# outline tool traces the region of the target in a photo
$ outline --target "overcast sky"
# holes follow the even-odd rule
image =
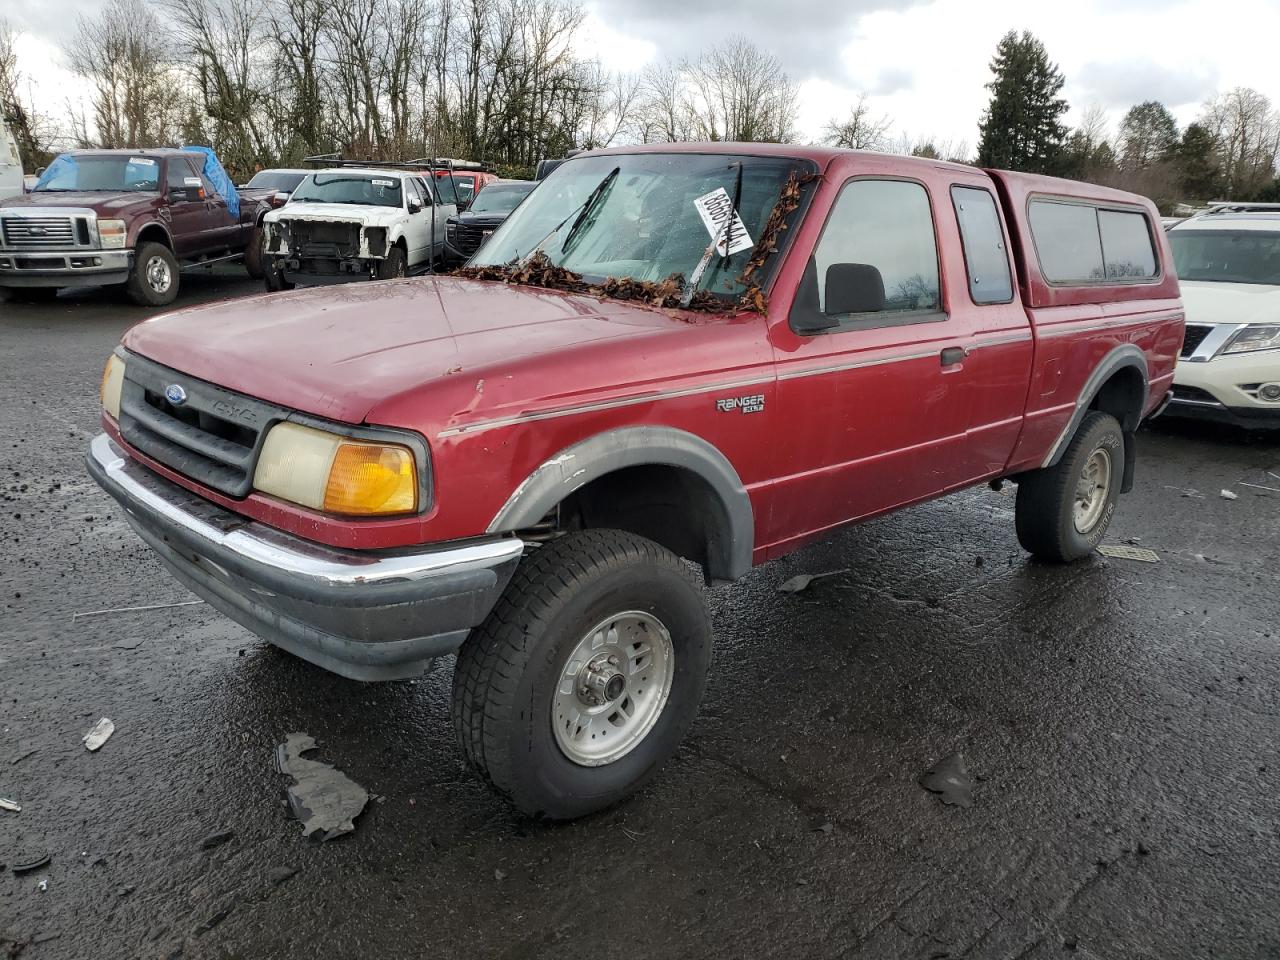
[[[988,64],[999,37],[1009,29],[1030,30],[1042,39],[1068,80],[1064,92],[1072,107],[1071,121],[1096,101],[1110,112],[1114,127],[1127,107],[1150,98],[1164,102],[1183,125],[1195,117],[1203,100],[1217,90],[1242,85],[1258,88],[1280,106],[1280,53],[1280,0],[786,0],[585,0],[590,15],[581,44],[583,55],[599,56],[611,68],[634,71],[662,57],[695,56],[701,48],[736,32],[777,55],[802,87],[798,126],[805,138],[817,138],[828,119],[847,113],[860,90],[869,94],[873,109],[894,119],[893,133],[976,146],[978,118],[987,101]],[[85,88],[63,65],[58,45],[72,32],[77,14],[95,11],[103,0],[4,0],[4,14],[26,33],[18,47],[38,105],[52,112]]]

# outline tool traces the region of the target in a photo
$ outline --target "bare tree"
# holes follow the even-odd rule
[[[51,119],[38,111],[29,97],[23,98],[21,89],[25,78],[18,65],[17,44],[19,34],[6,19],[0,17],[0,119],[7,122],[17,144],[24,169],[32,170],[49,161],[54,129]]]
[[[798,87],[784,71],[780,60],[741,37],[733,37],[707,50],[697,63],[686,69],[696,93],[693,97],[695,130],[702,139],[762,142],[790,142],[796,138],[794,123],[798,100]]]
[[[1220,146],[1221,173],[1230,198],[1245,197],[1276,177],[1277,156],[1280,152],[1280,117],[1266,96],[1251,88],[1237,87],[1215,97],[1205,104],[1200,123],[1208,129]]]
[[[642,82],[640,75],[606,71],[598,60],[583,65],[584,86],[588,94],[584,122],[577,140],[580,146],[587,149],[606,147],[614,143],[624,132],[637,128]]]
[[[888,134],[892,123],[888,116],[874,115],[866,94],[862,92],[845,120],[832,119],[823,130],[823,140],[830,145],[847,149],[882,151],[890,147]],[[914,147],[908,144],[905,149],[900,149],[893,152],[911,153]]]
[[[154,11],[140,0],[108,0],[95,17],[79,17],[76,31],[66,51],[73,69],[93,85],[92,109],[97,142],[104,146],[158,146],[173,141],[183,101],[183,87],[173,67],[172,44],[168,30]]]
[[[695,111],[689,97],[689,83],[684,66],[669,59],[650,64],[641,75],[640,103],[638,113],[638,131],[642,142],[680,142],[694,139]]]

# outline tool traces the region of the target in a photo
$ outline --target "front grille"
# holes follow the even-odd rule
[[[484,241],[486,232],[491,233],[495,228],[491,226],[482,227],[460,223],[455,227],[454,246],[461,253],[469,257],[477,251]]]
[[[269,426],[287,417],[290,411],[193,378],[138,356],[128,357],[121,399],[120,430],[124,440],[147,456],[200,483],[234,497],[244,497],[251,491],[254,469]],[[181,403],[174,404],[166,394],[176,384],[186,396]]]
[[[10,248],[31,250],[52,249],[75,245],[76,230],[72,219],[68,217],[0,217],[0,229],[3,235],[4,245]],[[87,224],[85,230],[87,238]]]
[[[286,222],[292,239],[291,248],[296,255],[307,257],[351,258],[359,255],[360,225],[346,222],[292,220]]]
[[[1184,340],[1180,354],[1182,358],[1190,357],[1213,330],[1213,326],[1193,325],[1185,326]]]

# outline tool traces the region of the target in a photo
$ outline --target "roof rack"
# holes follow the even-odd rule
[[[1280,212],[1280,203],[1272,202],[1215,201],[1208,203],[1207,210],[1200,215],[1205,216],[1228,213],[1271,212]]]
[[[422,158],[406,161],[389,161],[369,159],[345,159],[338,153],[331,153],[304,157],[302,163],[318,166],[372,168],[387,168],[420,170],[432,166],[431,158]]]

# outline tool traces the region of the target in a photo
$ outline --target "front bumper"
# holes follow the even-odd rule
[[[130,249],[98,250],[81,248],[62,250],[19,251],[6,248],[0,250],[0,286],[19,288],[113,285],[127,281],[132,264],[134,250]]]
[[[380,258],[313,259],[292,257],[275,259],[276,266],[283,278],[296,285],[307,286],[331,285],[375,279]]]
[[[1235,355],[1220,355],[1208,360],[1179,360],[1174,379],[1174,397],[1165,414],[1233,424],[1252,429],[1280,427],[1280,401],[1267,401],[1260,396],[1257,389],[1260,385],[1280,382],[1280,351],[1269,350]]]
[[[103,433],[93,440],[86,460],[90,475],[123,506],[129,523],[179,581],[218,610],[266,640],[332,672],[357,680],[394,680],[421,675],[435,657],[457,651],[471,629],[488,615],[515,569],[524,548],[520,540],[509,538],[468,541],[417,551],[349,551],[316,544],[234,514],[166,480],[135,461]]]

